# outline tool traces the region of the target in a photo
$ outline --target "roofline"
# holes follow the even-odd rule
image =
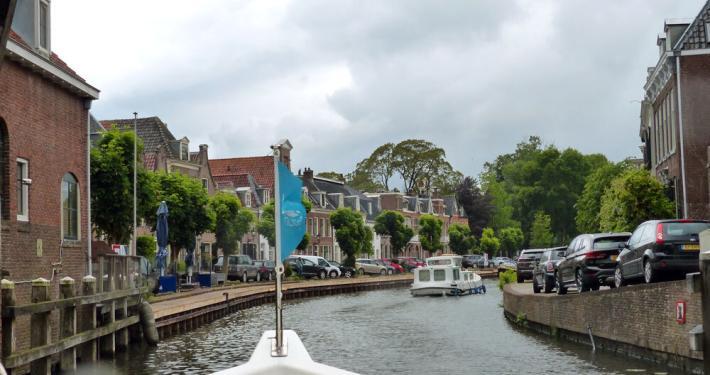
[[[10,52],[10,57],[15,56],[41,69],[50,74],[59,80],[77,90],[84,95],[84,98],[95,100],[99,99],[99,90],[88,84],[76,78],[40,56],[28,50],[21,45],[10,38],[8,38],[7,51]]]
[[[692,22],[687,26],[681,35],[678,40],[672,48],[673,51],[678,51],[681,44],[686,38],[688,34],[690,29],[694,27],[700,19],[700,15],[704,13],[710,6],[710,1],[707,1],[702,7],[695,17],[694,17]]]

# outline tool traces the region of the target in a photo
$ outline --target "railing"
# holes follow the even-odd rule
[[[76,296],[75,280],[67,277],[60,280],[60,299],[50,300],[50,281],[41,278],[31,281],[31,304],[17,305],[15,297],[15,284],[7,279],[0,282],[2,302],[2,363],[8,371],[29,365],[32,374],[50,374],[52,365],[52,356],[59,354],[61,371],[73,371],[76,367],[77,357],[83,362],[97,361],[99,353],[114,354],[117,347],[124,348],[128,346],[129,337],[128,328],[140,321],[137,313],[129,314],[129,307],[140,302],[145,280],[139,271],[140,258],[123,256],[103,256],[98,259],[97,269],[99,278],[89,275],[81,280],[81,296]],[[21,316],[30,316],[30,349],[16,351],[16,319]],[[58,332],[59,339],[52,343],[51,315],[54,310],[59,312]]]

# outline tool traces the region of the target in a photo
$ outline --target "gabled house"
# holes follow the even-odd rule
[[[659,56],[656,65],[647,69],[647,79],[644,86],[645,96],[641,106],[639,135],[641,139],[645,165],[668,189],[676,204],[676,217],[707,218],[710,214],[710,195],[708,167],[710,163],[710,129],[707,125],[710,121],[710,106],[705,99],[710,95],[710,1],[705,3],[694,19],[668,19],[664,22],[663,31],[656,39]]]

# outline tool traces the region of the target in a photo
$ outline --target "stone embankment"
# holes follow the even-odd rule
[[[702,322],[700,293],[689,291],[686,280],[637,285],[580,294],[573,292],[563,296],[552,294],[532,294],[532,284],[507,284],[504,289],[504,308],[506,317],[513,322],[533,330],[556,337],[594,346],[598,349],[609,351],[659,363],[691,373],[702,373],[703,352],[691,351],[689,340],[689,331]],[[683,309],[685,314],[684,320],[680,318],[679,309]]]

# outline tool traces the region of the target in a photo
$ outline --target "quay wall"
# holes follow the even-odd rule
[[[526,290],[531,288],[529,284],[507,284],[504,289],[504,308],[506,317],[512,321],[542,333],[590,345],[589,329],[594,336],[596,348],[664,364],[691,373],[702,373],[702,352],[694,352],[690,348],[688,332],[697,325],[702,323],[702,314],[700,293],[688,291],[687,281],[677,281],[629,286],[618,289],[603,290],[581,294],[556,295],[534,294]],[[686,323],[678,323],[676,313],[677,302],[686,302]]]

